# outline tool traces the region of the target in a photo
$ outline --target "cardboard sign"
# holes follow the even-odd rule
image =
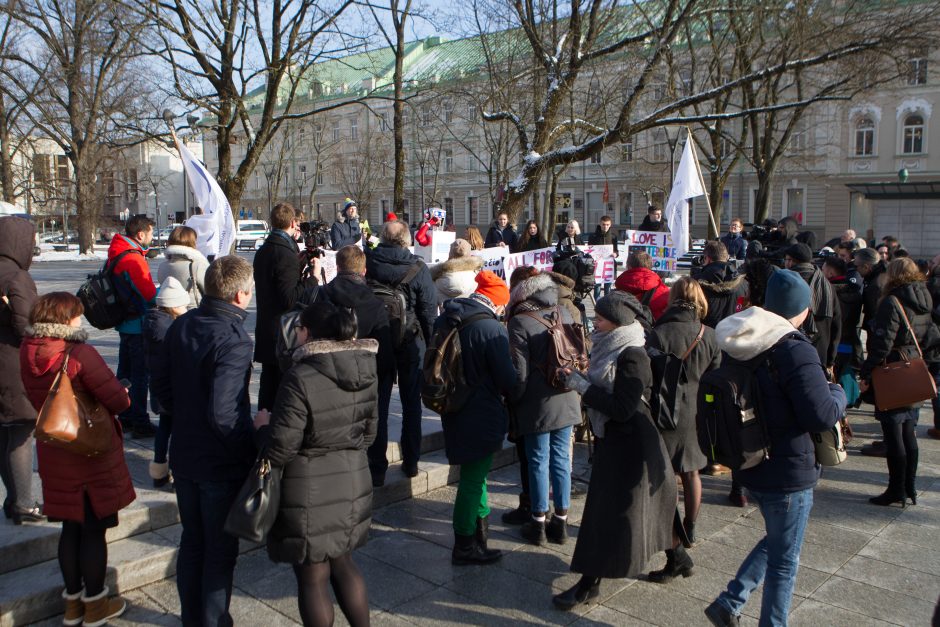
[[[579,246],[579,249],[592,256],[595,262],[595,282],[599,284],[613,283],[616,278],[617,259],[614,254],[614,249],[613,245],[587,245],[585,246]]]
[[[519,267],[532,266],[536,268],[540,271],[551,271],[553,268],[553,255],[556,249],[552,247],[508,255],[505,259],[504,265],[505,279],[508,280],[514,270]]]
[[[622,247],[624,253],[634,252],[638,250],[645,250],[653,259],[653,271],[675,271],[678,258],[677,250],[673,245],[671,232],[651,232],[632,230],[626,230],[626,246]]]
[[[450,248],[456,238],[456,234],[453,232],[438,230],[430,230],[429,234],[431,238],[431,246],[423,246],[416,244],[414,248],[414,254],[418,255],[427,263],[441,263],[448,259]]]
[[[494,247],[471,252],[472,255],[482,258],[484,263],[482,270],[488,270],[493,272],[508,282],[508,278],[505,272],[504,263],[505,259],[509,256],[509,249],[504,247]]]

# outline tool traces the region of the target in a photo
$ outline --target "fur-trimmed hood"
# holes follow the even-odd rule
[[[297,368],[309,366],[332,381],[340,388],[347,391],[361,391],[377,382],[376,356],[378,352],[378,341],[373,339],[358,339],[349,341],[315,340],[307,343],[295,349],[292,356]]]
[[[712,283],[705,280],[700,280],[700,285],[703,291],[718,295],[733,293],[737,291],[745,280],[745,276],[741,275],[742,276],[737,276],[730,280],[716,283]]]
[[[37,323],[28,327],[26,332],[27,336],[38,338],[46,338],[61,339],[67,341],[85,343],[88,339],[88,332],[82,328],[74,327],[66,324],[52,323]]]
[[[197,249],[181,245],[168,245],[164,251],[164,255],[167,259],[178,258],[183,258],[194,262],[202,260],[208,264],[207,258],[199,251]]]
[[[559,297],[557,285],[550,275],[541,273],[518,284],[512,291],[510,297],[509,310],[512,310],[521,303],[528,301],[540,308],[548,308],[557,306]]]
[[[483,259],[475,256],[469,256],[467,257],[461,257],[450,259],[431,268],[432,279],[436,281],[444,275],[459,272],[472,272],[475,274],[483,268]]]

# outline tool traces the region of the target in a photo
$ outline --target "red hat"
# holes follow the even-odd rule
[[[393,212],[388,212],[385,218],[386,223],[387,222],[391,221],[395,221],[398,219],[397,215]]]
[[[510,299],[510,295],[508,287],[503,279],[491,271],[485,270],[478,273],[475,278],[478,286],[475,292],[484,295],[496,306],[504,306],[508,304]]]

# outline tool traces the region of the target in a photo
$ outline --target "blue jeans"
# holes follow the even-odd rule
[[[611,283],[605,283],[601,284],[599,283],[595,283],[593,293],[595,302],[599,299],[601,287],[603,286],[604,296],[608,295],[611,289]]]
[[[526,454],[529,470],[531,509],[533,513],[548,513],[549,482],[550,480],[553,496],[553,502],[556,510],[567,510],[570,504],[571,479],[570,444],[572,427],[568,426],[546,433],[526,434],[524,437]]]
[[[401,453],[404,466],[417,466],[421,453],[422,426],[421,422],[423,413],[421,396],[422,382],[422,365],[424,350],[423,338],[409,341],[396,352],[395,357],[400,399],[402,407]],[[387,469],[388,419],[391,396],[395,379],[395,372],[379,373],[378,390],[378,421],[376,438],[367,453],[370,469],[373,475],[385,473]]]
[[[786,626],[799,564],[799,558],[805,530],[813,504],[813,487],[805,490],[794,492],[748,491],[759,507],[765,522],[766,536],[753,548],[724,592],[718,598],[718,602],[735,615],[739,615],[749,596],[764,581],[764,586],[759,626]]]
[[[126,425],[131,426],[149,423],[150,419],[147,404],[147,398],[149,383],[149,372],[144,347],[143,336],[139,334],[120,333],[118,366],[116,375],[118,379],[128,379],[132,385],[128,391],[131,403],[129,408],[120,414],[120,418]]]
[[[194,481],[180,477],[175,477],[175,490],[183,529],[177,563],[177,585],[181,606],[181,618],[184,626],[229,627],[234,623],[229,611],[233,584],[233,577],[239,546],[238,539],[223,532],[224,521],[244,481]]]

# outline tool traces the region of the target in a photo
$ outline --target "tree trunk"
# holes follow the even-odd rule
[[[97,226],[98,208],[94,193],[95,177],[93,172],[88,172],[91,168],[84,163],[86,157],[81,154],[73,161],[74,175],[74,199],[78,224],[77,229],[79,237],[79,253],[88,254],[94,251],[95,234]],[[71,213],[71,203],[67,201],[65,212]],[[67,200],[71,194],[66,194]]]
[[[2,199],[7,202],[11,203],[15,203],[16,197],[14,185],[13,160],[10,147],[10,137],[8,129],[4,127],[0,131],[0,186],[2,186]],[[0,121],[0,123],[5,123],[5,121]]]
[[[716,227],[720,228],[721,218],[723,211],[723,192],[725,184],[725,178],[716,167],[710,173],[710,185],[708,193],[711,209],[712,218],[707,225],[707,239],[712,240],[717,239],[720,235]]]
[[[772,171],[765,169],[756,171],[757,176],[758,186],[755,199],[755,208],[754,223],[759,224],[766,220],[770,214],[772,193],[773,175]]]

